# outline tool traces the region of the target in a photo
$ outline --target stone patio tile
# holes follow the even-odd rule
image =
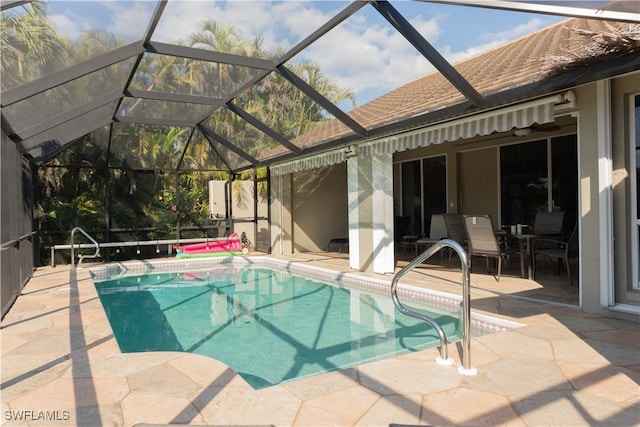
[[[420,422],[435,425],[475,426],[521,426],[525,425],[520,419],[507,398],[495,394],[470,390],[463,388],[428,394],[423,400],[424,409]]]
[[[421,395],[407,395],[403,396],[395,395],[391,396],[382,396],[366,413],[362,418],[355,423],[356,426],[386,426],[391,424],[412,425],[416,425],[420,422],[421,404]]]
[[[127,378],[130,387],[133,392],[141,392],[149,394],[153,393],[165,395],[187,396],[199,389],[199,386],[191,379],[187,376],[168,364],[164,363],[130,375]]]
[[[89,341],[83,347],[76,349],[70,353],[70,357],[75,365],[78,366],[89,361],[96,361],[105,360],[120,354],[117,344],[113,338],[109,337],[98,339],[91,337],[87,337]]]
[[[80,311],[75,307],[71,308],[76,311],[70,313],[69,307],[65,307],[55,310],[49,317],[51,320],[53,327],[58,328],[62,328],[81,325],[81,318]]]
[[[89,406],[78,408],[75,414],[71,413],[71,417],[77,426],[89,426],[112,427],[119,427],[124,425],[122,411],[119,404],[114,404],[102,405],[96,406]]]
[[[625,366],[632,366],[640,364],[640,351],[633,346],[620,345],[604,342],[597,340],[586,339],[585,343],[590,346],[601,355],[610,363]]]
[[[535,322],[547,321],[552,318],[545,314],[540,313],[546,311],[541,309],[541,305],[539,304],[521,300],[504,298],[499,300],[499,313],[526,324],[535,324]],[[472,308],[473,306],[473,300],[472,302]]]
[[[624,406],[592,395],[584,392],[574,392],[570,393],[558,391],[548,391],[529,395],[519,396],[512,398],[512,404],[525,423],[530,426],[608,426],[632,427],[640,425],[640,406]]]
[[[481,342],[474,338],[471,340],[470,356],[471,366],[479,369],[483,366],[497,360],[498,356],[490,349]],[[463,357],[462,343],[460,342],[450,348],[450,357],[453,357],[457,365],[462,365]],[[504,332],[496,332],[499,334]]]
[[[181,353],[171,352],[147,352],[143,353],[119,353],[111,357],[108,357],[91,364],[89,372],[94,376],[128,376],[145,370],[150,368],[170,361],[181,356]],[[78,370],[79,376],[83,374]]]
[[[477,376],[465,376],[460,386],[473,390],[507,396],[519,394],[534,393],[550,390],[573,390],[572,386],[566,379],[561,370],[551,361],[507,359],[502,359],[482,367]]]
[[[556,360],[561,361],[598,364],[603,365],[607,365],[611,362],[602,353],[586,342],[577,338],[572,340],[556,341],[552,343]]]
[[[476,368],[483,365],[494,361],[498,359],[495,353],[474,338],[472,338],[470,355],[471,357],[471,366]],[[440,356],[439,348],[431,348],[424,350],[413,352],[396,357],[397,360],[416,360],[430,362],[434,362]],[[448,346],[448,355],[453,361],[456,366],[461,366],[463,359],[463,343],[459,341]]]
[[[47,354],[13,354],[13,352],[2,357],[2,377],[3,381],[14,378],[21,378],[28,377],[32,374],[47,370],[58,365],[62,364],[68,367],[70,363],[68,355],[54,356]]]
[[[71,365],[71,361],[67,359],[60,360],[59,363],[53,363],[48,366],[41,366],[40,369],[29,370],[20,364],[21,356],[10,360],[2,359],[2,402],[9,401],[46,385],[60,377],[68,370]]]
[[[639,426],[640,396],[633,394],[640,372],[637,324],[589,315],[574,310],[501,297],[490,291],[472,288],[472,298],[489,314],[526,323],[527,327],[472,339],[471,363],[480,372],[474,377],[461,376],[455,366],[436,365],[437,348],[429,349],[343,371],[304,378],[256,391],[223,363],[201,356],[175,352],[120,354],[87,269],[77,269],[76,282],[69,286],[70,271],[52,268],[46,279],[31,280],[17,304],[23,302],[31,308],[15,315],[10,311],[2,322],[3,411],[13,409],[14,402],[50,406],[72,404],[69,422],[57,425],[101,426],[158,423],[281,425],[387,425],[391,423],[447,425],[546,425],[550,423],[576,425]],[[436,282],[435,273],[428,286],[459,295],[459,286]],[[449,356],[460,364],[460,343],[449,346]],[[522,418],[510,418],[507,399],[512,399],[511,411],[526,411]],[[457,281],[459,272],[437,271],[440,276]],[[568,412],[558,417],[543,413],[548,409]],[[534,283],[517,282],[526,293]],[[126,376],[133,378],[131,392]],[[415,280],[422,287],[425,279]],[[76,408],[76,397],[82,406]],[[69,354],[61,350],[75,349]]]
[[[640,399],[640,374],[621,367],[596,365],[584,363],[570,362],[557,362],[559,367],[576,389],[586,392],[605,399],[621,402]]]
[[[161,396],[163,395],[134,392],[126,396],[122,401],[120,405],[122,409],[123,426],[133,426],[139,423],[148,423],[167,424],[171,423],[180,424],[202,424],[203,420],[197,409],[193,405],[187,398],[175,396]]]
[[[439,354],[439,348],[434,347],[432,348],[428,348],[417,351],[414,351],[397,356],[395,357],[400,360],[408,360],[431,361],[435,361]],[[450,357],[454,357],[456,352],[455,345],[450,344],[449,347]]]
[[[348,426],[353,425],[359,421],[365,414],[369,412],[380,399],[380,395],[370,390],[363,387],[357,387],[335,392],[330,394],[303,402],[293,425],[300,426]]]
[[[23,338],[19,336],[15,336],[2,334],[0,337],[0,343],[2,354],[7,354],[13,350],[28,342],[28,340]]]
[[[586,314],[576,312],[569,316],[559,311],[555,318],[560,324],[576,333],[587,332],[610,330],[611,326],[604,322],[599,318]]]
[[[83,307],[83,311],[86,309],[102,309],[103,307],[101,302],[97,294],[97,291],[93,288],[93,284],[91,284],[92,289],[90,291],[82,292],[79,297],[79,302],[77,303]]]
[[[2,336],[24,336],[25,339],[29,339],[28,334],[34,332],[50,328],[53,326],[51,319],[29,316],[24,320],[6,315],[2,322]]]
[[[196,354],[185,354],[181,357],[171,360],[168,364],[187,376],[199,385],[203,387],[214,386],[223,386],[231,384],[239,385],[247,383],[234,371],[225,364],[212,358]]]
[[[570,330],[565,328],[550,328],[547,326],[530,325],[513,331],[523,335],[544,340],[551,341],[574,339],[579,338],[576,334]]]
[[[286,426],[293,425],[295,417],[302,401],[287,390],[277,386],[255,391],[249,387],[225,386],[227,387],[208,387],[192,400],[194,404],[201,412],[202,416],[207,424],[216,425],[273,425]]]
[[[24,299],[19,305],[13,304],[15,305],[11,308],[12,316],[20,316],[22,319],[26,316],[32,315],[43,312],[46,306],[43,302],[33,301],[29,301],[28,299]]]
[[[113,332],[109,323],[106,319],[102,321],[93,322],[85,327],[84,331],[88,338],[94,338],[113,337]]]
[[[63,325],[70,326],[68,325],[76,326],[80,325],[85,328],[94,323],[108,321],[102,307],[91,308],[83,307],[82,310],[75,313],[67,314],[60,317],[56,317],[53,322],[55,326],[57,321]]]
[[[360,383],[382,395],[409,394],[421,394],[454,388],[460,385],[462,375],[458,373],[455,365],[446,366],[440,365],[435,362],[395,359],[397,360],[384,360],[363,365],[358,367]],[[412,375],[407,375],[408,371]]]
[[[97,426],[102,427],[118,427],[123,426],[122,421],[122,417],[119,405],[110,405],[81,407],[74,410],[45,410],[35,409],[33,415],[29,414],[30,420],[25,419],[24,414],[22,422],[17,420],[7,422],[4,426],[25,425],[36,427],[61,427],[72,426],[93,427]]]
[[[356,368],[351,368],[298,379],[282,384],[282,387],[290,391],[303,400],[307,400],[323,396],[335,392],[358,386],[358,374]]]
[[[640,321],[640,315],[636,315],[636,321],[623,320],[615,318],[609,317],[604,317],[600,319],[602,323],[604,323],[610,326],[612,330],[628,331],[634,334],[640,333],[638,328],[638,324]]]
[[[130,391],[125,378],[118,378],[58,378],[37,389],[16,398],[9,402],[12,409],[25,409],[58,410],[74,410],[78,407],[97,405],[97,403],[106,404],[118,402]]]
[[[521,329],[526,329],[526,327],[515,330],[477,337],[477,341],[488,347],[501,358],[508,358],[530,360],[553,360],[553,355],[552,348],[550,344],[547,340],[535,338],[528,336]]]
[[[36,354],[56,356],[68,355],[73,349],[81,347],[85,345],[86,339],[81,328],[77,327],[65,328],[58,328],[50,327],[22,335],[22,337],[29,340],[28,344],[21,346],[10,353],[14,355],[21,354],[27,355],[30,354]]]
[[[589,331],[583,333],[583,335],[590,340],[595,340],[628,347],[635,347],[636,349],[640,349],[640,326],[637,331],[621,330]]]

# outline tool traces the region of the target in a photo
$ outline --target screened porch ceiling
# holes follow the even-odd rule
[[[146,170],[198,169],[186,159],[206,155],[208,170],[225,170],[235,173],[309,155],[451,118],[452,110],[431,111],[389,124],[368,127],[351,112],[383,93],[407,82],[397,81],[397,64],[418,70],[422,74],[438,71],[462,97],[455,111],[459,115],[486,110],[517,101],[513,93],[493,94],[480,93],[451,63],[446,37],[465,32],[465,22],[455,22],[456,10],[477,8],[479,20],[483,13],[501,14],[499,19],[506,27],[510,16],[526,14],[547,18],[580,17],[640,24],[638,2],[579,1],[435,0],[414,1],[227,2],[145,1],[113,2],[107,10],[103,1],[53,1],[48,6],[48,15],[58,32],[66,22],[65,43],[76,43],[74,54],[30,64],[27,71],[20,55],[25,50],[16,28],[29,32],[31,1],[2,1],[3,58],[1,86],[2,127],[23,154],[41,166],[77,144],[90,144],[107,167]],[[345,58],[361,36],[363,50],[368,48],[366,32],[386,28],[377,34],[394,38],[393,51],[366,75]],[[138,147],[140,133],[172,135],[161,154],[149,155],[150,159],[132,155]],[[435,14],[433,6],[446,7],[451,17],[437,47],[430,40],[425,22]],[[254,44],[234,45],[221,28],[243,29],[248,15],[261,17],[252,27],[254,34],[244,34]],[[328,139],[311,140],[303,138],[305,132],[330,119],[345,129]],[[281,116],[296,111],[296,106],[318,111],[304,126]],[[338,88],[324,91],[317,73],[339,84]],[[207,18],[221,24],[217,31],[199,31]],[[181,25],[193,29],[190,36],[177,35],[176,17]],[[349,78],[362,89],[341,94],[337,89],[349,88]],[[413,62],[407,63],[406,46],[414,50]],[[284,37],[284,21],[296,29]],[[310,60],[320,68],[307,67]],[[521,93],[520,100],[532,94]]]

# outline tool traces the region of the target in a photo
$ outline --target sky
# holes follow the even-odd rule
[[[309,60],[319,65],[323,73],[341,86],[353,90],[360,105],[434,70],[429,61],[418,52],[369,4],[299,54],[293,60]],[[308,36],[346,6],[349,2],[328,0],[318,1],[293,0],[281,1],[263,0],[259,1],[235,0],[222,2],[185,0],[170,0],[151,40],[170,43],[186,38],[200,27],[203,20],[209,19],[230,24],[248,39],[259,35],[265,45],[288,49]],[[451,64],[561,21],[562,17],[402,0],[390,2]],[[51,17],[58,31],[73,39],[89,28],[100,28],[120,35],[130,42],[141,39],[156,5],[155,1],[72,1],[52,0],[51,5]],[[340,105],[347,112],[352,106]]]

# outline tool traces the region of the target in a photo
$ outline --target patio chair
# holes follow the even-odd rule
[[[454,213],[452,214],[443,214],[446,229],[448,238],[455,241],[464,247],[467,246],[467,236],[464,225],[463,216],[460,214]]]
[[[533,229],[534,233],[540,233],[549,234],[556,233],[560,234],[562,228],[564,216],[564,211],[559,211],[549,212],[543,211],[545,212],[537,212],[536,215]]]
[[[434,214],[431,216],[431,220],[429,236],[420,238],[415,242],[416,256],[418,255],[420,245],[431,246],[439,241],[448,237],[447,227],[446,227],[444,215],[442,214]]]
[[[443,214],[447,231],[447,237],[452,240],[456,241],[458,243],[466,250],[468,246],[468,240],[464,225],[464,223],[462,215],[457,213],[453,213],[449,214]],[[451,262],[452,254],[453,251],[449,250],[449,262]]]
[[[468,240],[469,268],[471,268],[471,260],[473,256],[485,257],[485,269],[488,270],[489,258],[493,258],[497,259],[497,280],[499,283],[501,274],[503,258],[510,256],[513,250],[501,246],[498,241],[491,217],[488,215],[463,215],[463,222]]]
[[[567,271],[570,285],[573,285],[573,280],[570,269],[569,260],[578,257],[578,238],[577,231],[578,225],[576,224],[569,235],[564,239],[548,239],[542,238],[534,240],[532,259],[533,257],[533,277],[535,278],[537,267],[537,259],[540,255],[545,262],[543,267],[546,267],[546,259],[552,261],[556,260],[558,264],[556,276],[558,275],[563,264]]]

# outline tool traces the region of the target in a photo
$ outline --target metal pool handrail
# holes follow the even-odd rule
[[[467,254],[458,242],[450,239],[443,239],[434,244],[394,275],[391,286],[391,293],[394,304],[398,310],[404,314],[427,322],[433,326],[438,333],[440,340],[440,355],[437,359],[438,363],[448,365],[453,363],[453,360],[448,357],[447,339],[444,331],[436,320],[421,313],[416,312],[406,308],[400,301],[397,294],[397,289],[399,280],[410,271],[427,259],[445,247],[449,247],[455,251],[460,259],[462,271],[463,298],[461,303],[463,318],[463,364],[457,369],[461,374],[468,375],[475,375],[478,371],[470,366],[470,344],[471,340],[470,313],[470,273]]]
[[[86,238],[92,242],[96,249],[95,253],[91,255],[80,255],[78,263],[79,266],[84,258],[95,258],[99,255],[100,251],[100,247],[96,240],[92,238],[89,234],[79,227],[74,227],[71,232],[71,262],[72,266],[75,266],[74,245],[74,235],[76,231],[80,231]]]

